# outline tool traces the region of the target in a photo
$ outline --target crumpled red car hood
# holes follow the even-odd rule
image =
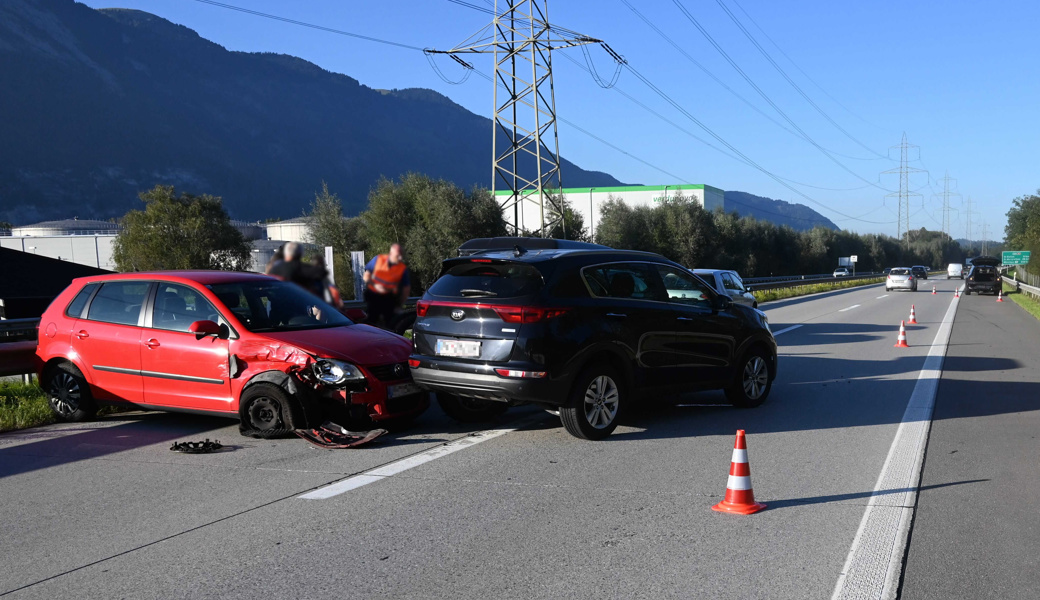
[[[341,359],[359,365],[380,365],[407,361],[412,351],[412,343],[407,339],[392,333],[370,326],[361,324],[324,329],[318,329],[282,332],[264,332],[264,336],[289,344],[320,357]]]

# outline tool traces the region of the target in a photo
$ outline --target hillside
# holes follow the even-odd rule
[[[804,205],[791,203],[781,200],[776,200],[738,191],[725,191],[725,208],[729,213],[734,211],[743,216],[750,216],[760,220],[767,221],[780,225],[786,225],[796,230],[807,231],[819,226],[835,230],[840,229],[837,225],[816,211]]]
[[[121,9],[94,10],[71,0],[1,0],[0,5],[0,187],[0,221],[24,223],[63,217],[108,218],[140,205],[135,194],[158,183],[172,184],[187,192],[221,195],[233,217],[244,219],[297,216],[324,179],[345,201],[348,214],[363,208],[369,188],[382,176],[393,178],[411,170],[447,179],[465,187],[490,184],[491,122],[431,90],[374,90],[345,75],[329,72],[301,59],[278,54],[231,52],[188,29],[145,12]],[[569,186],[613,186],[621,183],[607,174],[584,170],[565,161],[563,168]]]

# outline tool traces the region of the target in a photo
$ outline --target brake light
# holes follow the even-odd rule
[[[912,275],[910,275],[909,277],[908,275],[908,280],[912,280],[914,279]]]
[[[513,370],[501,368],[496,368],[495,372],[502,377],[521,378],[544,378],[547,376],[547,372],[541,371],[531,371]]]
[[[425,317],[429,309],[430,302],[421,300],[416,304],[416,311],[418,317]]]
[[[490,263],[493,261],[490,259],[472,259],[471,262],[482,263]]]
[[[416,359],[408,359],[408,364],[410,368],[418,368],[420,365],[420,360]]]
[[[561,308],[529,307],[510,306],[493,306],[491,307],[502,320],[508,323],[534,323],[558,317],[567,313],[571,309]]]

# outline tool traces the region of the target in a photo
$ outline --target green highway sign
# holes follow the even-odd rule
[[[1031,251],[1004,251],[1002,254],[1002,263],[1006,265],[1024,265],[1029,263]]]

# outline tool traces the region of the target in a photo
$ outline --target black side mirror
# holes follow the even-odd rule
[[[725,310],[731,307],[733,303],[732,299],[728,296],[724,295],[717,295],[713,297],[712,304],[713,310],[717,312]]]

